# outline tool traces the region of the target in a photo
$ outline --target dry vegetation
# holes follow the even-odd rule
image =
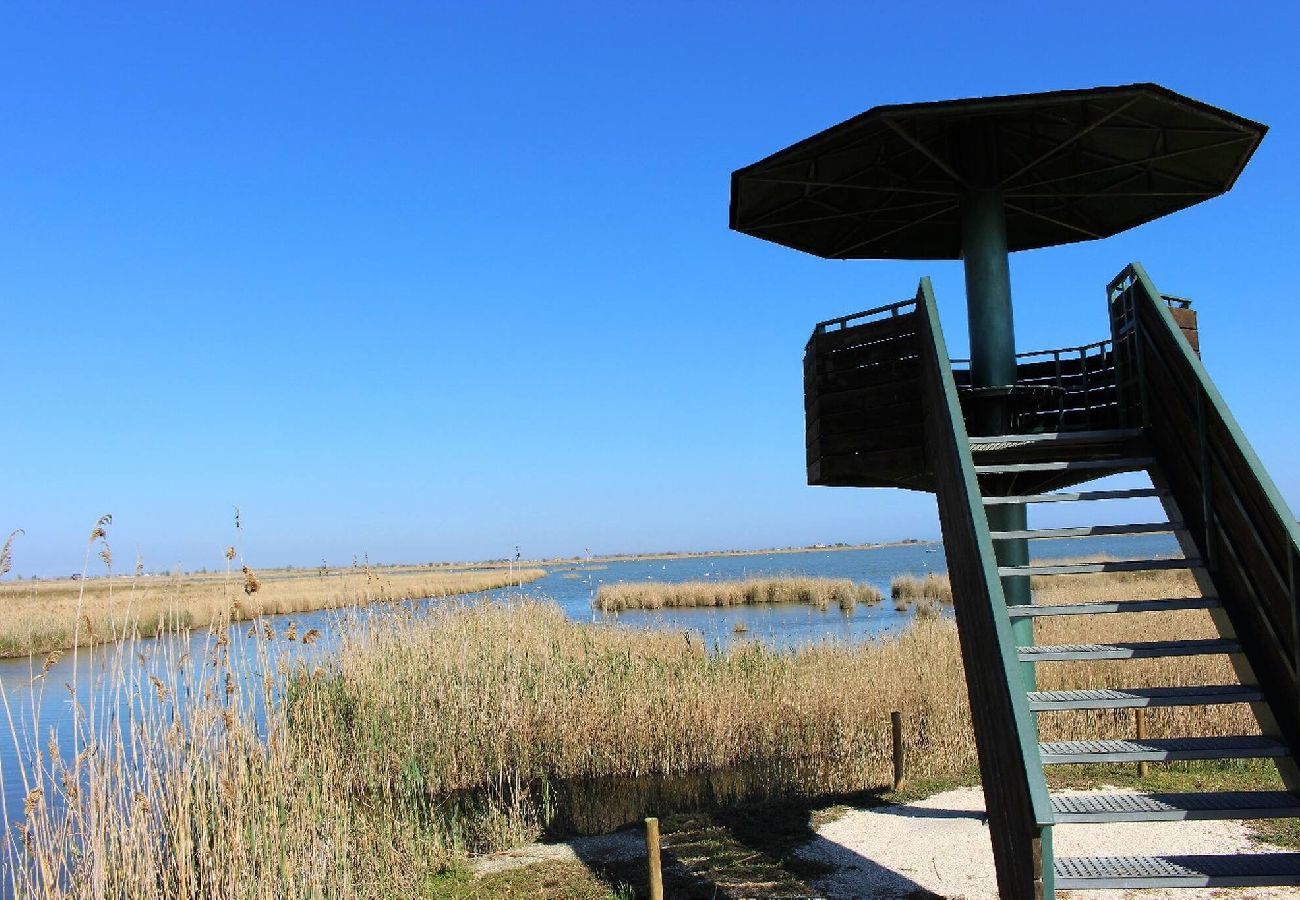
[[[787,603],[809,604],[825,610],[832,604],[851,610],[857,603],[878,604],[882,598],[881,592],[872,585],[856,583],[848,579],[788,576],[784,577],[717,581],[655,582],[606,584],[599,587],[595,600],[596,607],[607,612],[642,609],[717,607]]]
[[[549,604],[441,606],[420,614],[400,604],[360,613],[323,669],[285,661],[273,632],[250,643],[215,633],[205,653],[173,659],[155,644],[126,645],[106,670],[112,690],[130,703],[132,728],[120,730],[82,714],[77,752],[35,760],[43,735],[18,736],[28,768],[3,777],[24,779],[26,819],[3,849],[13,892],[18,896],[245,897],[395,897],[431,893],[441,873],[468,854],[531,839],[547,826],[584,831],[606,830],[655,810],[761,796],[813,794],[878,787],[890,782],[889,711],[902,710],[913,778],[940,778],[969,772],[976,762],[955,626],[946,618],[917,620],[903,633],[874,645],[775,651],[751,644],[711,654],[681,633],[635,631],[574,623]],[[1231,683],[1227,662],[1213,657],[1106,663],[1042,664],[1043,687]],[[1175,595],[1194,588],[1177,574],[1046,578],[1036,585],[1044,601]],[[1150,736],[1253,732],[1254,725],[1245,707],[1150,711]],[[1208,614],[1108,616],[1106,634],[1116,640],[1211,634]],[[1045,714],[1043,739],[1130,736],[1132,713]],[[1097,620],[1047,622],[1038,635],[1046,643],[1096,640]],[[248,675],[279,671],[287,687],[281,694],[270,677]],[[263,724],[252,713],[259,702],[271,709]]]
[[[891,580],[890,593],[892,599],[906,603],[928,600],[951,604],[952,598],[949,577],[945,574],[929,573],[922,577],[907,575],[896,576]]]
[[[454,571],[393,570],[360,565],[339,571],[280,571],[260,575],[245,567],[223,574],[89,578],[84,580],[32,580],[0,583],[0,657],[24,656],[68,649],[76,639],[82,646],[137,634],[146,637],[177,627],[199,627],[226,620],[245,620],[267,615],[363,605],[373,602],[461,595],[530,582],[546,575],[541,569]]]

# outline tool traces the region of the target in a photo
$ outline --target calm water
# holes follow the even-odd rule
[[[913,613],[898,613],[888,601],[871,607],[859,605],[847,613],[834,606],[826,610],[797,605],[641,611],[606,614],[593,610],[592,600],[600,584],[649,581],[726,580],[751,576],[802,575],[843,578],[873,584],[886,594],[894,575],[947,571],[942,548],[934,543],[859,550],[692,558],[553,567],[543,579],[524,586],[524,595],[558,603],[572,620],[614,623],[637,628],[690,629],[710,647],[726,648],[734,640],[758,640],[781,648],[827,641],[865,642],[904,628]],[[19,817],[27,790],[19,770],[20,761],[30,765],[36,749],[54,740],[66,751],[72,744],[72,707],[68,688],[74,681],[72,653],[65,654],[47,673],[41,673],[41,660],[0,660],[0,682],[21,748],[8,736],[0,738],[0,778],[3,782],[4,819]],[[83,650],[75,679],[77,695],[85,706],[94,694],[102,723],[127,718],[127,710],[111,690],[116,666],[149,697],[149,675],[167,678],[181,654],[188,653],[193,660],[206,660],[213,653],[213,637],[202,629],[185,641],[175,638],[144,642],[123,659],[99,651],[88,658]],[[1165,534],[1132,537],[1050,541],[1034,555],[1058,557],[1102,553],[1125,557],[1178,553],[1173,538]],[[282,634],[292,620],[300,635],[312,628],[320,629],[323,638],[313,645],[276,643],[303,657],[327,658],[332,652],[345,612],[324,611],[271,617],[266,621]],[[255,660],[249,669],[261,673],[255,657],[262,642],[247,636],[248,625],[235,628],[229,652]],[[490,592],[494,597],[519,596],[517,590]],[[742,621],[748,630],[739,638],[734,627]]]
[[[611,622],[642,628],[687,628],[701,635],[709,646],[725,647],[730,641],[757,639],[774,646],[788,647],[831,640],[858,642],[875,638],[905,626],[913,613],[897,613],[889,601],[872,607],[860,605],[848,613],[836,607],[824,610],[798,605],[635,611],[606,614],[593,610],[592,600],[600,584],[651,581],[728,580],[752,576],[797,575],[842,578],[872,584],[887,596],[891,579],[897,575],[947,571],[941,544],[913,544],[862,550],[840,550],[610,563],[607,568],[591,570],[577,563],[572,572],[553,567],[543,579],[524,586],[525,594],[557,601],[571,618],[582,621]],[[1058,540],[1030,544],[1034,557],[1064,557],[1103,553],[1121,557],[1179,554],[1171,535],[1144,535],[1131,537]],[[735,634],[736,623],[742,623],[750,629],[739,639]]]

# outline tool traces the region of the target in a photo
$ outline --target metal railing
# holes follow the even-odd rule
[[[1107,288],[1120,384],[1123,425],[1147,427],[1152,446],[1188,530],[1199,551],[1276,722],[1266,726],[1295,751],[1300,751],[1300,599],[1297,595],[1297,579],[1300,574],[1300,529],[1175,319],[1170,300],[1158,292],[1140,265],[1135,263],[1126,268]]]
[[[1114,426],[1117,419],[1118,407],[1112,340],[1107,339],[1080,346],[1030,351],[1018,354],[1016,383],[1003,392],[1012,399],[1014,413],[1012,430],[1019,432],[1084,430]],[[970,387],[969,359],[953,359],[954,375],[967,404],[975,401],[980,391]]]
[[[1004,898],[1045,898],[1053,895],[1051,829],[1054,819],[1039,753],[1034,715],[1029,711],[1023,678],[974,466],[959,397],[929,280],[922,278],[917,297],[925,420],[925,460],[934,480],[969,696],[1000,894]]]

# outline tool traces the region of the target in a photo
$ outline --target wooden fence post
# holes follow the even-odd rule
[[[903,742],[901,713],[895,710],[891,715],[894,781],[893,790],[897,792],[902,790],[906,787],[905,766],[905,750]]]
[[[650,900],[664,900],[660,853],[660,839],[658,818],[648,816],[645,820],[649,892]]]

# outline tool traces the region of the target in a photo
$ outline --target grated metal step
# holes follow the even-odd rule
[[[1018,659],[1028,662],[1083,660],[1131,659],[1240,653],[1243,649],[1237,641],[1217,638],[1102,644],[1072,644],[1023,646],[1017,648]]]
[[[1150,498],[1163,498],[1169,496],[1169,492],[1154,488],[1137,488],[1133,489],[1102,490],[1079,492],[1063,492],[1023,495],[995,495],[983,497],[983,503],[987,505],[1060,502],[1091,501]]]
[[[1022,566],[1003,566],[998,568],[998,575],[1003,576],[1064,575],[1122,572],[1183,570],[1203,567],[1203,563],[1199,559],[1177,558],[1133,560],[1115,560],[1068,564],[1050,563]]]
[[[1008,463],[977,465],[973,467],[976,474],[1005,474],[1041,472],[1101,470],[1137,470],[1148,469],[1154,465],[1154,459],[1149,457],[1126,458],[1020,463]]]
[[[1006,607],[1010,618],[1025,618],[1029,617],[1121,613],[1157,612],[1217,608],[1222,605],[1217,597],[1190,597],[1088,602],[1052,605],[1013,605]]]
[[[1029,709],[1035,712],[1054,711],[1213,705],[1262,702],[1263,694],[1257,687],[1245,685],[1223,685],[1217,686],[1163,687],[1127,689],[1093,689],[1028,692]]]
[[[1198,793],[1188,792],[1145,794],[1080,794],[1050,797],[1056,824],[1093,824],[1220,819],[1241,820],[1300,817],[1300,798],[1288,791],[1229,791]]]
[[[1271,738],[1260,736],[1231,736],[1164,739],[1062,741],[1039,744],[1043,764],[1085,764],[1216,759],[1273,758],[1290,756],[1290,752],[1285,745]]]
[[[1054,865],[1056,888],[1064,890],[1220,887],[1258,887],[1280,885],[1300,885],[1300,853],[1262,853],[1258,854],[1163,856],[1093,857],[1057,858]]]
[[[1166,533],[1183,527],[1181,523],[1152,523],[1148,524],[1100,525],[1006,531],[993,531],[990,536],[995,540],[1025,539],[1030,540],[1143,534]]]
[[[1135,439],[1142,436],[1142,430],[1137,427],[1127,429],[1116,429],[1025,434],[1007,434],[1003,435],[971,437],[969,442],[973,448],[991,445],[1014,445],[1025,444],[1048,445],[1064,445],[1119,442]]]

